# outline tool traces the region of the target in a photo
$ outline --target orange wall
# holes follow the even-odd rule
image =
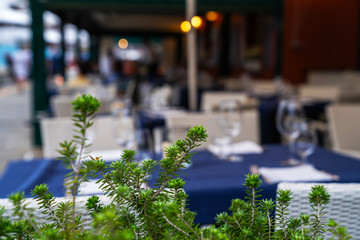
[[[311,69],[352,69],[356,68],[359,42],[358,38],[359,24],[359,14],[360,0],[284,0],[284,31],[283,54],[283,77],[288,81],[294,83],[300,83],[305,81],[307,71]],[[298,39],[298,45],[294,39]]]

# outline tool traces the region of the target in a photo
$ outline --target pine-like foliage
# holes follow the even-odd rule
[[[329,201],[329,195],[323,186],[314,186],[309,196],[309,202],[315,213],[311,216],[302,214],[297,218],[288,218],[288,207],[292,198],[290,190],[282,190],[277,192],[277,215],[275,220],[272,215],[276,203],[270,199],[260,200],[260,191],[261,180],[259,175],[247,174],[245,183],[247,195],[245,199],[233,199],[228,212],[221,213],[216,216],[217,224],[202,228],[194,222],[196,214],[188,209],[188,197],[184,189],[185,181],[181,179],[181,171],[185,165],[190,164],[194,148],[206,141],[207,135],[203,126],[196,126],[191,128],[184,139],[178,141],[165,149],[165,157],[159,161],[147,159],[140,162],[134,161],[136,152],[132,150],[125,150],[120,159],[107,165],[104,160],[97,156],[90,156],[90,160],[86,160],[88,146],[87,135],[87,130],[92,126],[95,113],[99,107],[99,100],[88,95],[82,95],[73,102],[73,120],[76,133],[73,139],[60,144],[61,159],[66,167],[73,169],[67,180],[67,186],[72,196],[72,201],[57,202],[46,184],[37,185],[32,193],[41,211],[46,217],[46,223],[41,223],[34,215],[34,210],[28,207],[24,197],[24,193],[14,193],[9,197],[14,206],[13,211],[14,215],[18,217],[18,221],[10,221],[4,214],[4,209],[0,207],[0,239],[23,239],[100,240],[111,239],[132,240],[143,239],[147,240],[166,239],[182,240],[187,239],[212,239],[216,240],[235,239],[297,239],[301,240],[314,239],[322,239],[326,227],[321,220],[325,214],[324,207]],[[81,215],[76,210],[76,200],[79,183],[95,177],[103,192],[112,200],[111,204],[104,205],[98,196],[89,197],[85,207],[92,218],[92,224],[85,227]],[[328,229],[333,235],[333,239],[350,239],[345,228],[331,220],[327,224]],[[155,188],[150,188],[147,183],[150,177],[156,177],[153,173],[156,168],[158,172]]]

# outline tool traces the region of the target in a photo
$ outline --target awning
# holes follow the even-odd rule
[[[72,23],[92,33],[115,33],[119,31],[136,32],[142,31],[155,33],[179,33],[179,23],[185,19],[185,0],[49,0],[45,2],[45,9],[50,10],[62,18],[64,22]],[[236,13],[263,12],[280,13],[282,6],[282,0],[197,0],[197,13],[202,14],[211,10],[226,13]]]

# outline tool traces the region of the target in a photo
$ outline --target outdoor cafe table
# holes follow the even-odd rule
[[[185,190],[189,197],[189,209],[197,212],[196,222],[202,224],[213,223],[215,215],[227,210],[230,206],[232,198],[244,198],[245,194],[243,184],[245,180],[245,176],[250,170],[250,166],[255,164],[261,167],[279,167],[281,161],[288,157],[288,149],[286,146],[274,145],[265,145],[263,154],[253,154],[243,155],[243,162],[227,162],[218,159],[208,151],[200,151],[195,154],[193,158],[193,163],[191,167],[183,171],[186,175],[179,175],[186,181]],[[51,192],[58,197],[64,196],[64,175],[69,172],[62,165],[60,161],[56,160],[39,159],[32,161],[11,161],[0,179],[0,197],[4,198],[13,192],[20,191],[24,191],[27,197],[31,196],[30,191],[37,185],[43,183],[48,183]],[[360,183],[360,161],[352,158],[337,154],[319,147],[312,156],[307,160],[316,168],[339,176],[338,182],[345,183]],[[261,193],[262,198],[269,198],[276,199],[276,194],[277,184],[269,184],[264,181],[261,187],[263,189]],[[154,177],[149,182],[152,187],[154,183]]]
[[[276,144],[281,142],[281,137],[276,127],[276,114],[279,100],[275,95],[270,97],[263,97],[259,98],[259,104],[257,108],[259,112],[259,124],[260,138],[261,144]],[[159,127],[165,127],[165,115],[160,113],[154,113],[153,111],[143,110],[138,110],[137,113],[137,118],[139,122],[140,128],[146,128],[152,130]],[[325,122],[325,112],[326,106],[331,102],[319,100],[315,100],[313,101],[308,101],[303,104],[306,117],[310,119],[317,120]],[[323,136],[320,132],[319,139],[319,145],[324,146],[324,141]]]

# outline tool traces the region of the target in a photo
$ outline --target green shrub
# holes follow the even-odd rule
[[[91,157],[91,160],[83,161],[87,155],[86,131],[93,123],[94,114],[100,105],[98,100],[90,96],[82,95],[73,102],[73,119],[77,134],[72,141],[60,143],[61,158],[65,166],[73,170],[71,174],[67,176],[67,186],[72,196],[72,200],[56,203],[55,199],[46,184],[37,185],[32,193],[40,208],[47,217],[47,224],[40,224],[33,214],[34,210],[28,207],[25,203],[24,193],[20,192],[12,194],[9,198],[14,205],[13,213],[20,220],[12,221],[3,216],[4,209],[0,207],[0,239],[7,239],[191,239],[323,239],[326,230],[333,234],[334,239],[350,239],[345,228],[330,219],[327,225],[321,220],[324,214],[324,206],[329,203],[330,197],[325,188],[320,185],[314,186],[309,195],[309,203],[314,210],[314,214],[310,216],[302,214],[297,218],[287,218],[288,212],[287,208],[292,198],[290,190],[279,190],[277,201],[277,214],[275,218],[271,215],[276,203],[272,200],[260,200],[258,194],[261,183],[260,175],[247,174],[245,184],[247,191],[247,196],[244,200],[234,199],[231,204],[229,213],[221,213],[216,216],[216,224],[205,227],[200,226],[194,222],[196,214],[187,208],[188,197],[184,189],[185,182],[179,176],[183,167],[191,162],[192,150],[206,140],[207,134],[203,126],[196,126],[190,129],[185,139],[180,140],[165,149],[165,157],[159,161],[148,159],[141,162],[134,161],[136,152],[132,150],[125,150],[120,159],[108,165],[99,157]],[[113,201],[108,205],[103,205],[100,201],[98,196],[89,197],[86,206],[88,212],[92,217],[92,222],[90,226],[85,226],[84,221],[76,211],[76,200],[79,184],[89,179],[98,177],[102,191]],[[156,166],[160,169],[155,188],[146,188],[146,183]]]

